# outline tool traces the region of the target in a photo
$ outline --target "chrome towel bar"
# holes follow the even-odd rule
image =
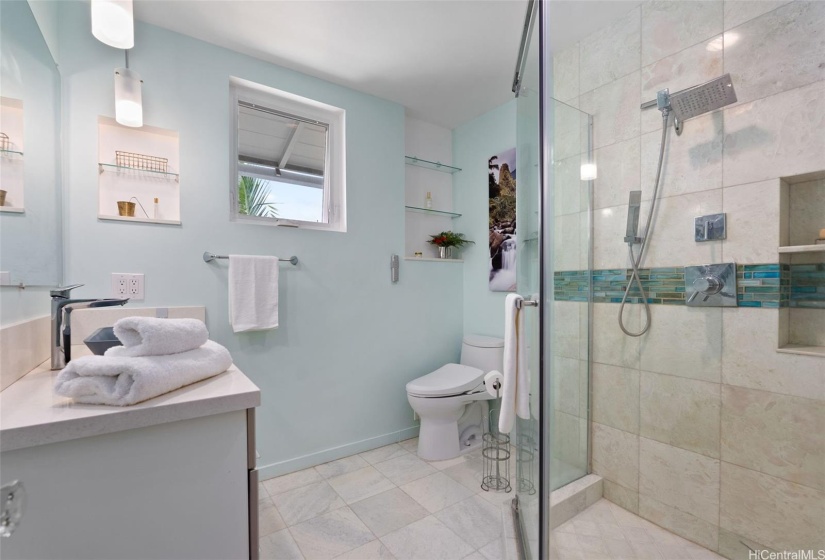
[[[516,300],[516,308],[521,309],[524,307],[538,307],[538,301],[529,299],[524,299],[520,300]]]
[[[227,255],[219,255],[208,252],[203,252],[203,258],[204,262],[210,262],[216,259],[227,259],[230,257]],[[293,265],[297,265],[299,261],[297,256],[293,256],[289,258],[279,258],[278,260],[282,262],[288,262]]]

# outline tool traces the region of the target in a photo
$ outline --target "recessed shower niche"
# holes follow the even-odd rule
[[[180,225],[180,176],[179,133],[175,131],[149,126],[134,128],[119,125],[114,119],[100,116],[98,120],[99,219],[173,225]],[[121,215],[121,208],[129,208],[123,212],[134,215]]]
[[[780,239],[779,256],[783,292],[779,316],[779,351],[825,357],[825,171],[782,178],[780,185]]]

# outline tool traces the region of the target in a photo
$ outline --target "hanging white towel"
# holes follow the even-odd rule
[[[278,327],[278,284],[279,270],[278,257],[229,255],[229,321],[235,333],[249,331],[273,329]]]
[[[517,307],[517,302],[523,301],[522,295],[514,294],[508,294],[505,299],[505,326],[503,368],[502,399],[499,417],[499,432],[506,433],[512,431],[516,415],[521,418],[530,419],[529,398],[530,386],[529,371],[527,365],[527,359],[523,310]]]
[[[198,348],[208,341],[208,332],[204,323],[200,320],[184,318],[178,319],[171,319],[148,317],[127,317],[117,321],[114,326],[114,333],[123,345],[109,348],[104,355],[112,357],[132,357],[174,354],[184,352]]]
[[[60,395],[72,398],[79,403],[126,406],[140,402],[216,375],[225,371],[232,365],[232,359],[227,349],[212,341],[208,341],[202,347],[186,352],[161,356],[127,357],[85,356],[71,361],[58,375],[55,382],[55,391]]]

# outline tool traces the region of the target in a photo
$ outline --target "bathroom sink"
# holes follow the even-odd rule
[[[97,330],[84,340],[84,342],[89,349],[96,355],[103,355],[109,348],[122,345],[121,341],[115,336],[113,327],[104,327]]]

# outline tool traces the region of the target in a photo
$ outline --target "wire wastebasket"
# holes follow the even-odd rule
[[[482,453],[482,478],[481,487],[484,491],[511,492],[512,488],[510,482],[510,460],[511,456],[510,441],[510,436],[499,432],[498,423],[499,409],[492,409],[489,414],[490,428],[483,436]]]

